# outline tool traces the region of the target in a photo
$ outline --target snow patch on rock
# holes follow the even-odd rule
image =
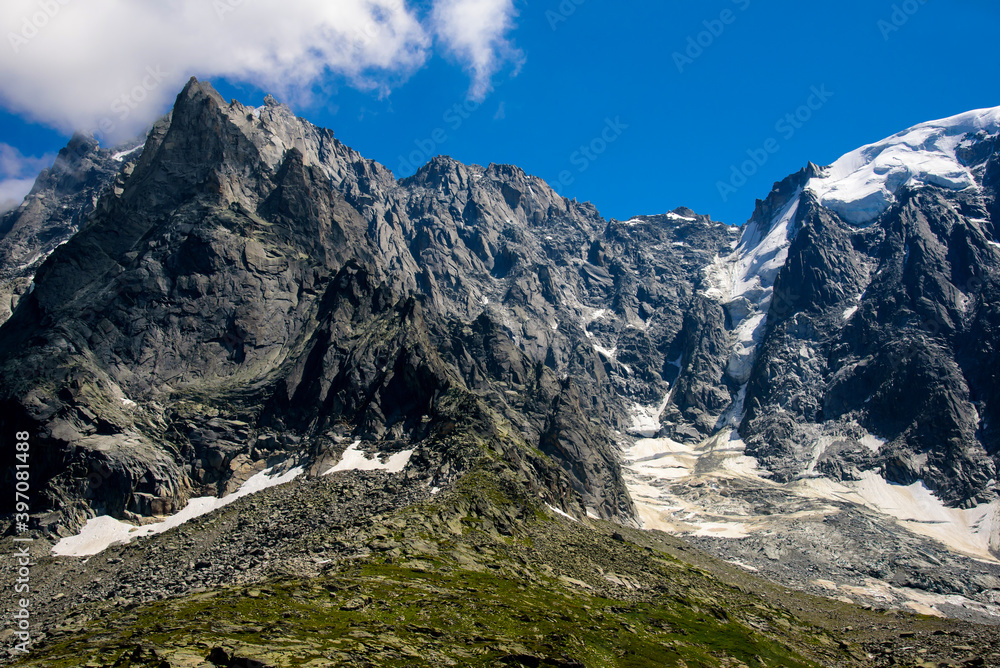
[[[635,404],[631,410],[632,424],[628,429],[628,433],[648,438],[652,438],[660,431],[661,427],[660,417],[671,399],[672,390],[664,398],[658,405],[643,406],[639,404]]]
[[[552,512],[558,515],[570,520],[574,522],[578,522],[577,518],[570,515],[558,508],[549,504],[546,504],[547,508]]]
[[[392,473],[399,473],[404,470],[415,450],[408,450],[389,456],[377,453],[371,458],[360,449],[361,441],[357,440],[344,452],[339,462],[323,474],[324,476],[343,471],[386,471]]]
[[[592,344],[594,349],[608,360],[614,362],[617,354],[617,347],[609,349],[594,343]]]
[[[143,143],[131,149],[116,153],[112,157],[112,159],[118,162],[124,162],[127,157],[136,153],[142,150],[145,146],[145,141]]]

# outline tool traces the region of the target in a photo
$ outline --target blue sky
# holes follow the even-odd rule
[[[826,165],[848,151],[921,122],[1000,103],[1000,54],[994,46],[1000,11],[996,2],[965,0],[944,2],[849,0],[833,3],[764,2],[760,0],[715,0],[706,2],[555,0],[442,0],[406,5],[417,24],[426,26],[426,37],[413,37],[423,56],[358,73],[342,62],[283,87],[272,71],[259,74],[226,64],[202,68],[198,62],[171,63],[170,95],[161,94],[137,112],[151,118],[167,109],[177,81],[191,74],[210,79],[224,95],[257,105],[271,89],[311,122],[334,129],[340,139],[404,177],[434,154],[446,154],[467,163],[513,163],[550,182],[563,195],[593,202],[606,217],[624,218],[686,206],[724,222],[743,223],[775,182],[812,161]],[[71,122],[16,92],[0,87],[0,141],[25,159],[52,153],[67,142]],[[463,3],[504,14],[492,32],[458,22],[440,28],[436,5]],[[96,86],[102,73],[85,73]],[[734,165],[747,179],[733,179]]]

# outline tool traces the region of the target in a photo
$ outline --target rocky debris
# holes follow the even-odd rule
[[[630,665],[636,655],[656,660],[753,665],[755,655],[770,665],[908,665],[911,657],[940,662],[987,658],[999,649],[994,628],[860,608],[787,590],[706,555],[677,539],[588,520],[581,522],[543,514],[511,469],[484,461],[465,479],[447,491],[416,501],[411,497],[395,509],[351,513],[348,486],[381,504],[409,492],[379,492],[378,483],[393,480],[388,474],[342,475],[294,483],[238,502],[214,518],[214,526],[188,526],[145,543],[121,547],[84,563],[43,558],[36,567],[43,639],[22,666],[49,665],[67,655],[102,666],[191,665],[295,665],[316,657],[325,665],[534,665],[545,666],[590,665],[602,655],[607,665]],[[198,568],[207,541],[253,555],[258,552],[269,564],[253,576],[235,570],[221,584],[205,587],[198,580],[168,596],[142,601],[107,594],[73,600],[64,592],[106,586],[127,569],[137,569],[136,582],[148,576],[147,569],[183,569],[195,576],[227,562],[217,557],[203,558],[211,567]],[[294,515],[306,518],[301,535],[271,535]],[[68,608],[51,619],[43,613],[57,604]],[[63,594],[57,601],[46,598],[55,589]]]
[[[770,580],[817,595],[850,600],[858,604],[887,609],[927,611],[931,607],[952,618],[994,625],[1000,624],[1000,565],[957,554],[948,547],[887,524],[876,514],[844,503],[833,516],[799,519],[784,526],[776,520],[773,531],[756,533],[740,540],[687,536],[691,543],[725,560],[742,564]],[[790,510],[777,505],[771,511],[779,515]]]
[[[450,394],[442,399],[439,410],[444,423],[425,438],[403,473],[352,471],[327,475],[328,465],[316,468],[312,477],[241,499],[212,514],[201,517],[166,533],[111,548],[87,560],[50,557],[48,541],[35,542],[39,567],[32,572],[32,587],[39,593],[33,619],[38,633],[67,625],[77,604],[95,605],[107,601],[118,607],[130,607],[235,584],[252,585],[283,574],[317,575],[336,565],[377,554],[398,558],[404,551],[413,554],[438,551],[422,537],[440,530],[461,535],[462,525],[450,518],[412,511],[403,523],[388,517],[406,508],[419,508],[443,489],[455,486],[460,474],[476,467],[500,468],[517,480],[516,491],[584,515],[570,484],[554,462],[533,451],[474,397]],[[530,508],[495,504],[497,499],[480,498],[459,506],[459,513],[477,512],[485,518],[479,526],[498,537],[512,535],[516,527],[532,518]],[[14,577],[15,562],[9,559],[3,566],[2,577]]]

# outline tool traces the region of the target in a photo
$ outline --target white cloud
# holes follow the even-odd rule
[[[52,164],[54,156],[31,157],[22,155],[19,150],[5,143],[0,143],[0,215],[18,206],[33,186],[36,177],[39,172]]]
[[[523,54],[510,43],[506,36],[512,29],[516,13],[512,0],[437,0],[432,13],[432,20],[435,32],[448,51],[465,64],[473,79],[470,96],[481,101],[492,89],[492,78],[505,62],[511,61],[519,66],[523,60]]]
[[[425,25],[405,0],[285,0],[280,3],[250,0],[5,0],[0,5],[0,49],[10,49],[0,59],[0,103],[15,112],[67,132],[78,129],[98,130],[104,144],[133,136],[164,112],[190,75],[206,78],[223,77],[256,85],[287,99],[303,102],[310,92],[327,84],[332,73],[358,88],[387,90],[425,64],[432,45],[430,33],[473,74],[472,96],[483,97],[498,66],[517,52],[504,36],[512,26],[512,0],[436,0]]]
[[[0,215],[4,214],[20,205],[24,197],[30,190],[34,182],[33,178],[29,179],[7,179],[0,181]]]
[[[98,129],[112,141],[132,136],[165,111],[188,77],[226,77],[259,85],[289,98],[303,95],[323,76],[333,71],[361,87],[373,87],[381,74],[407,74],[424,63],[429,40],[418,20],[400,0],[286,0],[279,4],[256,0],[48,0],[50,19],[40,9],[40,0],[3,0],[0,22],[12,53],[0,59],[0,93],[8,107],[63,130]]]

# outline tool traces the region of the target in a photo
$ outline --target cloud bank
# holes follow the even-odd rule
[[[403,0],[286,0],[279,4],[255,0],[5,0],[0,6],[0,26],[6,50],[0,58],[0,103],[15,113],[67,132],[79,129],[98,132],[103,145],[133,136],[165,111],[188,76],[225,78],[255,85],[294,100],[303,100],[332,76],[359,88],[388,90],[424,65],[436,45],[454,57],[472,75],[471,97],[483,97],[489,89],[491,78],[506,61],[520,57],[506,36],[513,27],[513,0],[437,0],[424,18]]]
[[[38,173],[53,162],[54,156],[30,157],[22,155],[18,149],[5,143],[0,143],[0,215],[17,207],[30,190]]]

